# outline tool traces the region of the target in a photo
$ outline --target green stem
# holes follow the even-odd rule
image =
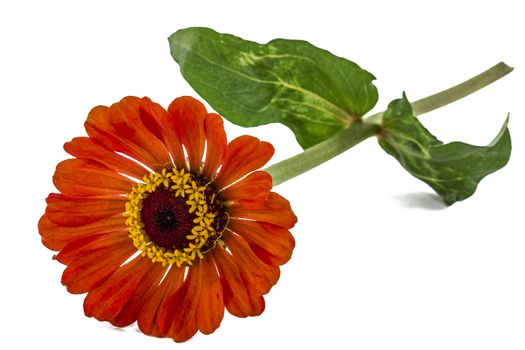
[[[305,150],[304,152],[275,164],[265,169],[272,177],[273,181],[273,186],[280,184],[309,170],[340,154],[371,136],[376,135],[380,129],[379,125],[363,122],[356,122],[350,127],[338,133],[334,136]]]
[[[478,75],[455,86],[411,103],[414,115],[417,116],[442,107],[467,96],[481,89],[505,76],[514,69],[503,62],[501,62]],[[365,119],[369,122],[380,124],[383,112],[379,112]]]
[[[297,155],[273,165],[264,170],[272,176],[273,182],[273,187],[306,172],[319,165],[340,154],[368,138],[379,133],[383,112],[379,112],[363,120],[350,125],[352,126],[340,132],[328,139],[308,149]],[[454,102],[475,92],[510,73],[513,69],[501,61],[500,63],[480,74],[466,81],[455,86],[419,100],[412,103],[414,116],[420,115]]]

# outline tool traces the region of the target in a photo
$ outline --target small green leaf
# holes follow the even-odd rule
[[[404,94],[402,99],[392,101],[383,115],[383,130],[379,138],[380,145],[386,152],[395,157],[408,172],[426,183],[436,191],[447,205],[463,200],[471,196],[475,191],[479,182],[487,175],[500,169],[507,164],[511,151],[511,138],[507,127],[508,117],[501,130],[492,143],[485,147],[471,145],[460,142],[455,142],[444,144],[429,132],[412,113],[412,107]]]
[[[260,44],[227,34],[221,34],[207,28],[188,28],[177,31],[169,37],[172,57],[178,62],[183,76],[196,91],[204,99],[219,113],[232,122],[247,127],[279,122],[289,127],[294,133],[300,145],[304,148],[310,147],[326,139],[350,125],[374,106],[378,97],[376,88],[372,83],[375,77],[354,63],[316,47],[305,41],[279,39],[273,40],[266,44]]]

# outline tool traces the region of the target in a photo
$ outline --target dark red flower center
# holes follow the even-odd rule
[[[151,173],[144,177],[142,183],[136,183],[129,194],[126,206],[126,224],[135,247],[141,251],[155,262],[160,262],[164,265],[175,264],[180,267],[184,264],[190,265],[197,258],[203,258],[203,254],[214,248],[220,240],[228,222],[229,218],[224,201],[214,183],[202,175],[174,168],[164,169],[160,172]]]
[[[192,227],[194,226],[193,221],[196,217],[193,213],[189,213],[185,198],[179,197],[175,197],[171,190],[164,188],[159,188],[147,196],[143,201],[143,206],[141,212],[141,216],[145,231],[152,241],[159,246],[171,249],[175,249],[182,250],[188,246],[188,239],[186,238],[191,232]]]

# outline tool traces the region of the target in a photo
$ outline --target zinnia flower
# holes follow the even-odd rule
[[[206,334],[212,333],[220,324],[225,308],[232,314],[239,317],[260,315],[265,306],[263,297],[279,279],[279,267],[290,259],[295,242],[289,231],[297,220],[287,200],[272,191],[272,177],[264,171],[256,171],[270,159],[274,151],[272,145],[250,136],[241,136],[227,144],[222,119],[219,115],[207,112],[203,104],[190,97],[182,97],[173,101],[167,111],[147,98],[127,97],[110,107],[100,106],[90,111],[85,126],[88,136],[76,138],[64,145],[65,150],[74,157],[58,164],[52,180],[60,193],[51,193],[47,199],[47,208],[38,225],[43,244],[50,249],[59,252],[54,258],[67,266],[61,279],[69,292],[77,294],[87,293],[84,302],[85,315],[122,327],[138,322],[138,326],[145,334],[185,341],[199,331]]]

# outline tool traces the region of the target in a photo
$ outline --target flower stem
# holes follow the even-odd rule
[[[350,127],[338,133],[334,136],[324,141],[309,148],[297,155],[275,164],[265,169],[272,177],[273,181],[273,186],[280,184],[309,170],[340,154],[371,136],[376,135],[380,129],[379,125],[366,122],[356,122]]]
[[[467,96],[481,89],[505,76],[514,69],[503,62],[501,62],[476,76],[450,88],[426,97],[411,103],[414,116],[420,115],[442,107]],[[380,124],[383,112],[379,112],[365,119],[369,122]]]
[[[380,112],[353,124],[352,126],[342,131],[320,143],[309,148],[297,155],[275,164],[265,169],[272,177],[274,186],[278,185],[286,181],[306,172],[340,154],[368,138],[379,133],[381,128],[380,126],[383,112]],[[412,103],[413,112],[415,116],[420,115],[454,102],[475,92],[510,73],[514,69],[501,62],[480,74],[468,80],[450,88],[416,101]]]

